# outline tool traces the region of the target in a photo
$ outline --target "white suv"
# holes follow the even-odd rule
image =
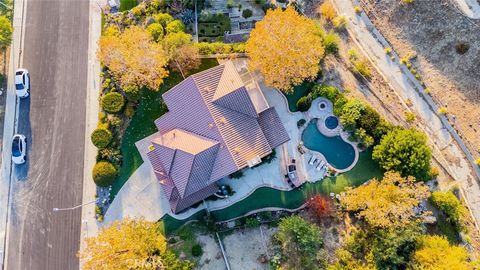
[[[21,98],[25,98],[29,96],[30,88],[30,77],[27,69],[17,69],[15,75],[15,84],[16,92],[17,96]]]

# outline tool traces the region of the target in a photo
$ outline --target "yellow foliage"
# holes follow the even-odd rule
[[[136,26],[132,26],[122,33],[102,36],[99,41],[99,49],[97,52],[97,56],[101,62],[107,66],[113,73],[118,81],[123,85],[137,85],[141,87],[145,86],[157,92],[168,72],[165,68],[168,61],[168,57],[161,45],[154,42],[149,32],[141,27]]]
[[[327,1],[320,5],[318,10],[321,15],[322,16],[329,21],[332,21],[336,16],[337,15],[335,10],[333,6],[330,2]]]
[[[273,10],[269,10],[262,21],[257,22],[246,45],[246,49],[251,60],[250,63],[251,68],[259,70],[264,75],[266,84],[277,88],[287,93],[292,92],[292,87],[301,83],[307,79],[314,79],[317,75],[320,69],[320,61],[324,55],[324,49],[321,38],[318,34],[318,28],[314,21],[298,14],[293,8],[289,7],[284,12],[280,9]]]
[[[156,262],[161,265],[160,255],[166,252],[166,244],[165,237],[157,231],[157,226],[155,223],[146,221],[142,219],[136,220],[128,218],[120,221],[114,221],[111,226],[101,229],[96,237],[87,238],[85,247],[83,251],[79,252],[80,259],[84,261],[83,269],[101,270],[114,269],[120,270],[133,269],[134,264],[151,261]]]
[[[341,201],[342,206],[349,211],[357,212],[359,217],[364,219],[370,226],[380,228],[392,228],[404,226],[409,224],[417,218],[413,208],[429,196],[428,186],[420,182],[416,183],[413,177],[405,178],[401,177],[398,173],[391,172],[387,172],[382,180],[373,179],[368,184],[360,186],[354,189],[348,189],[345,196]]]
[[[468,253],[463,247],[450,245],[447,239],[441,236],[435,236],[424,236],[421,242],[421,248],[416,251],[414,255],[414,264],[413,269],[430,270],[449,270],[456,269],[454,270],[473,269],[467,262],[468,258]]]

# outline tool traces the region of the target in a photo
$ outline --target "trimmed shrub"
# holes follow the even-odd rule
[[[91,136],[91,140],[92,142],[97,148],[102,149],[108,147],[111,142],[113,138],[112,134],[108,129],[104,128],[97,128],[92,132]]]
[[[96,163],[93,169],[92,176],[93,174],[93,179],[96,185],[100,187],[105,187],[110,185],[113,183],[117,176],[117,170],[112,163],[105,161],[101,161]]]
[[[152,23],[147,27],[147,31],[151,34],[152,38],[156,41],[158,41],[162,38],[164,34],[164,30],[162,25],[159,23]]]
[[[171,22],[174,20],[172,16],[168,14],[164,13],[161,13],[155,16],[155,20],[156,22],[161,24],[164,28]]]
[[[242,11],[242,17],[247,18],[251,17],[253,14],[252,10],[248,9],[246,9]]]
[[[307,111],[310,107],[312,102],[312,99],[308,96],[302,96],[297,102],[297,104],[296,104],[299,111],[303,112]]]
[[[185,26],[182,21],[179,20],[175,20],[169,23],[168,23],[165,29],[167,33],[175,33],[182,32],[185,30]]]
[[[109,113],[116,113],[120,112],[123,108],[125,101],[124,96],[117,92],[110,92],[103,96],[101,100],[101,105],[103,110]]]
[[[297,121],[297,127],[299,128],[305,125],[306,121],[305,119],[301,119]]]
[[[191,251],[193,256],[197,257],[202,255],[203,253],[202,247],[198,244],[194,244],[196,245],[193,245]]]
[[[128,100],[133,102],[137,102],[139,100],[140,96],[140,90],[138,86],[136,85],[127,85],[123,87],[123,91],[124,91],[126,95]]]
[[[240,171],[237,171],[229,175],[229,178],[234,179],[239,179],[243,177],[243,175],[244,175],[242,170],[238,170]]]

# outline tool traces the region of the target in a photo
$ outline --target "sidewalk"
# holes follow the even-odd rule
[[[408,70],[404,65],[399,64],[399,56],[394,52],[391,54],[396,58],[393,62],[383,49],[390,46],[388,43],[363,12],[358,16],[354,10],[354,4],[349,0],[338,0],[333,3],[339,12],[338,13],[346,16],[349,20],[349,24],[348,29],[350,34],[362,49],[385,79],[392,87],[401,100],[411,100],[414,109],[419,115],[428,125],[425,130],[431,138],[437,138],[433,141],[435,149],[441,149],[443,154],[447,153],[450,157],[456,157],[457,163],[448,163],[449,170],[455,179],[459,181],[463,190],[466,191],[466,198],[476,220],[480,220],[480,187],[477,180],[479,172],[478,167],[473,166],[473,159],[463,143],[445,117],[437,114],[438,107],[426,93],[420,84]],[[438,158],[444,159],[444,156]]]
[[[480,19],[480,5],[478,1],[476,0],[455,0],[455,1],[458,5],[459,9],[468,17],[472,19]]]
[[[13,26],[12,42],[10,50],[7,79],[7,90],[2,94],[6,95],[5,116],[4,123],[2,147],[2,158],[0,170],[0,204],[4,207],[0,207],[0,261],[3,268],[6,259],[7,247],[6,245],[8,237],[8,217],[11,206],[11,197],[13,192],[10,190],[11,184],[11,176],[14,169],[11,165],[11,139],[16,130],[17,122],[16,112],[18,108],[17,100],[14,85],[14,79],[15,69],[22,65],[23,59],[20,52],[23,47],[22,41],[24,33],[24,22],[26,15],[26,0],[18,0],[14,1]]]
[[[100,89],[100,64],[96,57],[97,46],[97,42],[101,34],[101,10],[99,5],[104,6],[103,0],[99,3],[94,0],[90,0],[89,38],[88,57],[87,91],[85,141],[84,160],[83,200],[82,201],[83,204],[94,201],[96,194],[96,186],[92,179],[92,169],[96,160],[96,148],[91,142],[90,135],[97,125],[99,108],[98,98]],[[98,231],[98,225],[95,216],[95,208],[96,204],[90,203],[82,207],[82,221],[80,240],[80,250],[84,249],[85,238],[95,236]],[[80,269],[82,269],[82,261],[80,261]]]

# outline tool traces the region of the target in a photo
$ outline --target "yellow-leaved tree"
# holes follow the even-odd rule
[[[450,245],[447,239],[441,236],[437,236],[424,236],[420,243],[420,248],[415,253],[413,257],[413,269],[424,270],[452,270],[450,269],[462,270],[473,269],[468,262],[468,254],[464,247]]]
[[[411,177],[405,178],[394,172],[387,172],[382,180],[373,179],[369,183],[353,189],[348,189],[341,201],[342,206],[348,211],[356,212],[358,217],[364,219],[371,227],[387,229],[399,227],[403,227],[419,219],[413,208],[418,206],[421,201],[426,199],[429,195],[428,187],[424,184],[420,182],[415,182],[415,178]]]
[[[111,34],[102,36],[99,41],[99,48],[97,54],[98,59],[111,70],[122,86],[129,85],[137,85],[140,87],[147,87],[154,91],[158,91],[165,77],[168,76],[168,72],[165,68],[168,62],[168,56],[161,44],[155,42],[148,30],[137,26],[131,26],[120,33],[113,31]]]
[[[192,269],[193,265],[188,261],[180,261],[171,251],[167,250],[167,246],[165,238],[158,230],[157,224],[153,222],[149,222],[142,219],[132,219],[128,218],[120,221],[114,221],[111,225],[100,230],[97,236],[86,239],[85,248],[79,252],[79,257],[83,262],[83,269],[90,270],[117,270],[140,269],[180,269],[185,270]]]
[[[308,79],[314,79],[320,70],[320,61],[324,55],[324,48],[318,27],[314,21],[298,14],[291,6],[283,11],[281,9],[269,10],[263,20],[256,23],[255,27],[252,31],[246,45],[246,50],[249,55],[251,68],[258,70],[264,75],[266,84],[277,88],[286,93],[291,93],[294,85],[295,86]]]

